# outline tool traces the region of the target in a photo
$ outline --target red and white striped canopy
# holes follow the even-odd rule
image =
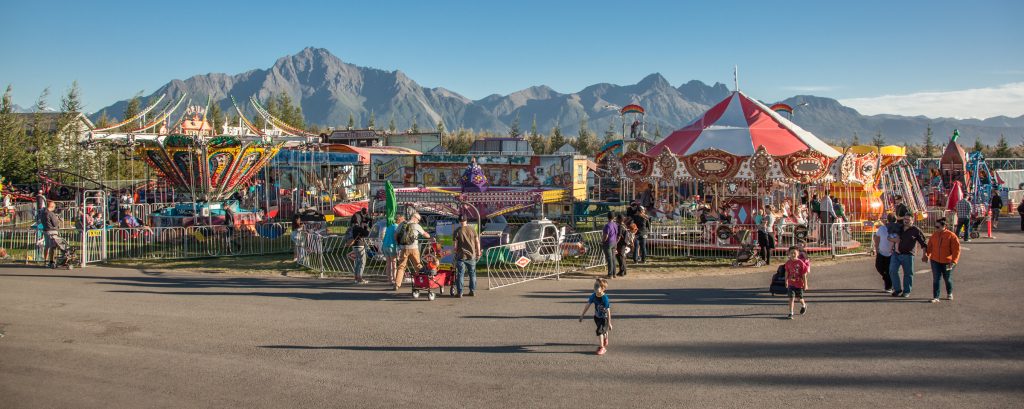
[[[774,156],[783,156],[799,151],[811,149],[831,158],[837,158],[841,154],[824,142],[764,105],[736,90],[727,98],[710,109],[689,125],[672,133],[648,151],[647,155],[656,155],[666,148],[676,155],[685,156],[707,149],[718,149],[736,156],[744,157],[753,155],[760,146],[764,146],[768,153]]]

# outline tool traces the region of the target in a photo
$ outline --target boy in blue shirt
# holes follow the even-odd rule
[[[599,341],[599,347],[596,352],[597,356],[605,354],[609,339],[608,333],[612,328],[611,319],[610,302],[606,292],[608,284],[606,279],[598,278],[594,284],[594,292],[589,298],[586,305],[579,318],[579,322],[582,322],[584,316],[592,304],[595,306],[594,316],[594,320],[597,327],[596,331]]]

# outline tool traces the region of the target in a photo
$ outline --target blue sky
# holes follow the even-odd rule
[[[18,1],[3,6],[0,85],[13,84],[16,103],[30,106],[45,86],[54,94],[62,93],[74,79],[80,83],[87,110],[95,110],[143,89],[147,94],[172,79],[212,72],[236,73],[271,66],[278,57],[295,53],[307,46],[325,47],[346,62],[389,70],[400,69],[423,86],[443,86],[475,100],[492,93],[506,94],[533,85],[547,84],[560,92],[574,92],[593,83],[633,84],[652,72],[659,72],[675,85],[694,79],[732,84],[732,66],[740,65],[740,87],[750,95],[768,101],[806,93],[853,101],[858,109],[883,108],[892,97],[1003,87],[1024,88],[1024,1],[674,1],[620,2],[588,1],[359,1],[247,1],[183,1],[172,2]],[[938,108],[936,102],[910,110]],[[1024,105],[1007,109],[1024,115]],[[978,107],[963,107],[965,118]]]

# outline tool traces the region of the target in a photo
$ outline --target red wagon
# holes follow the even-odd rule
[[[434,300],[438,294],[444,294],[444,287],[449,287],[449,294],[454,296],[456,294],[455,279],[455,273],[448,264],[445,268],[440,268],[441,264],[440,261],[442,256],[440,247],[436,241],[432,239],[427,248],[422,255],[423,268],[413,276],[412,293],[413,298],[419,298],[422,292],[426,292],[428,300]]]

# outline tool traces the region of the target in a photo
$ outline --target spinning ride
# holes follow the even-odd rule
[[[250,100],[252,106],[268,123],[280,129],[282,136],[271,136],[248,121],[235,103],[234,107],[248,132],[235,135],[216,135],[207,116],[209,101],[206,106],[189,106],[175,123],[169,120],[185,98],[183,94],[176,103],[168,103],[152,121],[126,131],[114,131],[137,121],[150,112],[162,101],[163,97],[134,117],[109,127],[91,130],[87,135],[88,141],[126,141],[135,147],[136,152],[155,172],[181,195],[179,203],[152,216],[154,226],[186,226],[196,224],[232,224],[237,226],[254,224],[261,218],[255,209],[241,209],[237,201],[228,199],[244,186],[248,185],[288,141],[306,141],[315,136],[289,126],[271,115],[254,99]]]

